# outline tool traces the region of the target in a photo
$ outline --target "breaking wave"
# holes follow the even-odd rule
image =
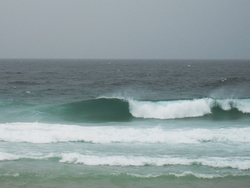
[[[108,98],[99,98],[95,99],[56,105],[34,105],[11,101],[0,101],[1,121],[5,120],[5,122],[32,122],[36,121],[41,122],[59,122],[63,121],[72,122],[125,122],[130,121],[136,118],[153,119],[176,119],[181,118],[202,117],[207,116],[218,119],[222,118],[231,119],[235,119],[247,116],[249,117],[250,109],[250,99],[217,99],[207,98],[187,100],[161,101],[141,101],[130,99]]]
[[[146,165],[155,166],[178,165],[197,165],[208,166],[216,168],[228,168],[228,167],[237,169],[242,170],[246,170],[250,169],[250,157],[240,158],[231,158],[211,157],[207,157],[195,159],[190,158],[176,157],[171,157],[167,156],[163,157],[156,157],[134,156],[102,156],[84,155],[77,153],[67,153],[61,155],[62,158],[60,162],[72,163],[79,164],[79,163],[93,166],[97,165],[120,166],[148,166]]]
[[[250,99],[223,99],[217,100],[209,98],[204,98],[202,99],[185,100],[167,101],[152,102],[150,101],[135,101],[131,100],[129,101],[130,111],[134,117],[141,118],[169,119],[183,118],[192,117],[198,117],[203,116],[208,114],[212,114],[216,116],[220,113],[220,115],[228,113],[231,117],[232,114],[239,115],[243,113],[250,113]]]
[[[250,170],[250,157],[211,157],[193,158],[189,158],[170,156],[155,157],[143,156],[125,156],[113,155],[109,156],[103,155],[104,156],[92,155],[85,155],[77,153],[67,153],[55,154],[51,153],[46,155],[37,156],[27,155],[17,155],[6,153],[0,152],[1,156],[0,161],[15,160],[22,159],[26,159],[41,160],[53,158],[58,158],[60,163],[65,163],[82,164],[90,166],[158,166],[181,165],[187,166],[194,165],[198,165],[207,166],[215,168],[232,168],[240,170]]]
[[[222,128],[210,129],[200,128],[168,129],[159,126],[148,128],[141,127],[97,126],[83,126],[73,125],[53,124],[31,123],[7,123],[5,124],[0,124],[0,141],[11,142],[45,143],[70,142],[78,142],[101,143],[156,143],[179,144],[189,144],[209,142],[229,142],[250,143],[250,127],[240,128]]]

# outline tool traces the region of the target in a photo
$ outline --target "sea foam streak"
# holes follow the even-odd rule
[[[228,168],[228,167],[241,170],[250,170],[250,157],[205,157],[194,159],[196,158],[190,158],[171,156],[152,157],[148,156],[131,156],[109,155],[111,156],[103,155],[86,155],[78,153],[60,153],[58,154],[52,153],[44,155],[41,154],[37,155],[28,155],[30,154],[22,155],[17,155],[6,153],[0,152],[0,157],[1,155],[0,161],[10,160],[27,159],[40,160],[52,158],[59,158],[59,162],[66,163],[82,164],[90,166],[133,166],[143,166],[147,165],[154,166],[179,165],[184,165],[184,166],[196,164],[204,166],[208,166],[216,168]]]
[[[131,173],[127,173],[127,175],[134,177],[145,178],[154,178],[161,177],[174,176],[178,178],[183,177],[189,176],[193,176],[197,178],[208,179],[219,178],[226,177],[226,175],[213,174],[206,174],[196,173],[189,171],[185,171],[181,173],[171,173],[161,174],[163,173],[157,174],[149,174],[143,175]],[[231,176],[239,176],[239,174],[234,174]],[[114,175],[116,175],[115,173]],[[119,175],[118,173],[117,175]]]
[[[204,98],[202,99],[187,100],[165,101],[154,102],[150,101],[143,101],[129,100],[129,104],[130,112],[134,117],[141,118],[169,119],[181,118],[192,117],[198,117],[203,116],[207,114],[211,114],[214,107],[219,107],[224,110],[227,111],[235,108],[243,113],[250,113],[250,99],[218,99]]]
[[[12,160],[16,160],[20,158],[19,156],[12,154],[1,152],[0,153],[0,161]]]
[[[35,159],[40,160],[47,159],[59,156],[57,155],[56,155],[52,153],[45,155],[44,155],[40,153],[39,154],[37,153],[30,154],[24,155],[12,154],[4,152],[0,152],[0,161],[10,161],[22,159]]]
[[[98,143],[113,143],[117,142],[124,143],[159,143],[178,144],[185,143],[190,144],[210,141],[213,142],[235,142],[250,143],[250,127],[240,128],[224,128],[210,129],[200,128],[178,129],[167,129],[159,126],[148,128],[127,127],[107,126],[85,126],[69,125],[53,124],[31,123],[7,123],[5,124],[0,124],[0,141],[13,142],[47,143],[79,141]]]
[[[151,165],[155,166],[176,165],[188,165],[199,164],[204,166],[208,166],[218,168],[225,168],[229,167],[242,170],[246,170],[250,169],[250,157],[244,157],[240,158],[240,157],[233,158],[209,157],[194,159],[190,158],[176,157],[171,157],[167,156],[163,157],[156,157],[134,156],[102,156],[84,155],[77,153],[68,153],[61,155],[62,159],[61,158],[60,162],[74,163],[76,164],[80,163],[93,166],[98,165],[121,166],[140,166]]]

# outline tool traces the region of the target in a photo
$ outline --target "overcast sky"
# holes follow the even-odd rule
[[[97,58],[176,59],[250,59],[250,0],[0,0],[0,58]]]

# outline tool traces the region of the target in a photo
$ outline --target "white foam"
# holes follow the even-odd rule
[[[212,99],[206,99],[184,100],[177,101],[155,102],[141,101],[129,100],[130,111],[133,116],[139,118],[147,118],[166,119],[182,118],[189,117],[197,117],[202,116],[206,114],[210,114],[211,112],[211,105],[213,101]]]
[[[193,158],[189,158],[173,156],[162,156],[158,157],[142,156],[132,156],[110,155],[86,155],[78,153],[61,153],[39,154],[40,155],[31,154],[19,155],[1,152],[0,153],[0,161],[24,159],[29,159],[40,160],[52,158],[56,157],[60,158],[59,162],[65,163],[82,164],[92,166],[103,166],[101,165],[110,166],[143,166],[148,165],[155,166],[178,165],[182,165],[186,166],[196,164],[217,168],[232,168],[242,170],[250,170],[250,157],[213,157]],[[188,174],[179,174],[179,176],[185,176]]]
[[[248,99],[243,99],[241,100],[237,100],[234,106],[236,107],[234,108],[236,108],[240,111],[244,113],[250,113],[250,100]]]
[[[235,108],[244,113],[250,113],[250,99],[216,99],[218,100],[214,100],[214,104],[215,104],[219,105],[222,109],[227,111],[228,110],[232,110],[230,109]]]
[[[226,177],[225,175],[213,174],[209,174],[195,173],[190,171],[186,171],[182,173],[170,173],[170,175],[174,175],[176,177],[181,177],[190,176],[190,175],[194,176],[198,178],[206,179],[210,179],[222,177]]]
[[[41,153],[31,153],[24,155],[12,154],[4,152],[0,152],[0,161],[11,161],[21,159],[27,158],[28,159],[39,159],[39,160],[51,158],[56,157],[58,157],[58,155],[57,155],[53,153],[52,153],[45,155]]]
[[[148,178],[155,178],[167,176],[174,176],[178,178],[180,177],[193,176],[197,178],[204,179],[222,178],[229,176],[244,176],[245,174],[238,173],[230,174],[221,174],[215,173],[217,174],[212,173],[208,174],[200,173],[189,171],[185,171],[181,173],[156,173],[144,174],[130,173],[126,173],[124,174],[134,177],[143,178],[147,179]],[[117,176],[125,173],[113,173],[112,174],[112,175]]]
[[[183,143],[188,144],[211,141],[212,142],[235,142],[250,143],[250,128],[235,128],[203,129],[199,128],[179,129],[165,129],[159,126],[150,128],[134,127],[103,126],[85,126],[69,125],[53,124],[31,123],[9,123],[5,124],[0,124],[0,141],[13,142],[47,143],[66,142],[71,142],[80,141],[96,143],[113,143],[117,142],[124,143],[156,143],[179,144]]]
[[[215,100],[215,104],[216,103],[224,110],[232,110],[230,109],[235,108],[244,113],[250,113],[250,100],[248,99],[222,99],[218,100]]]
[[[129,102],[130,112],[134,117],[141,118],[169,119],[181,118],[192,117],[198,117],[206,115],[211,113],[212,108],[217,106],[221,107],[225,111],[231,110],[232,108],[236,108],[240,111],[244,113],[250,113],[250,99],[218,99],[204,98],[202,99],[186,100],[168,101],[162,102],[164,101],[156,102],[144,101],[128,100]]]
[[[237,169],[242,170],[250,170],[250,157],[235,158],[209,157],[196,159],[165,156],[166,157],[157,157],[135,156],[100,156],[88,155],[84,155],[77,153],[67,153],[61,155],[62,159],[59,161],[65,163],[83,164],[93,166],[105,165],[112,166],[141,166],[150,165],[154,166],[177,165],[188,165],[199,164],[204,166],[208,166],[218,168],[228,168],[228,167]],[[186,173],[182,175],[187,175]]]
[[[96,98],[99,99],[117,99],[127,101],[132,100],[132,97],[124,97],[128,95],[125,93],[115,93],[117,94],[113,94],[109,96],[105,96],[103,95]]]
[[[17,155],[7,153],[1,152],[0,153],[0,161],[14,160],[18,160],[20,157]]]
[[[139,101],[135,100],[130,97],[124,97],[124,94],[117,94],[108,97],[104,96],[98,97],[100,98],[125,100],[129,102],[130,112],[134,117],[141,118],[169,119],[181,118],[192,117],[198,117],[206,115],[211,113],[212,108],[218,106],[222,108],[223,110],[227,111],[235,108],[244,113],[250,113],[250,99],[219,99],[205,98],[189,100],[162,101],[155,102],[151,101]]]
[[[17,177],[21,174],[17,173],[13,173],[15,174],[3,174],[1,175],[0,173],[0,176],[9,177],[9,176],[13,177]]]
[[[235,157],[230,158],[214,157],[209,157],[211,158],[206,158],[198,160],[196,161],[199,163],[205,166],[211,166],[217,168],[225,168],[229,167],[242,170],[249,170],[250,168],[250,158],[248,157]]]
[[[233,101],[229,99],[225,99],[223,100],[216,100],[216,102],[222,109],[227,111],[232,109],[232,105]]]

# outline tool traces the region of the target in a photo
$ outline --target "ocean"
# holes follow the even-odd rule
[[[7,188],[83,188],[196,188],[233,188],[237,187],[246,188],[250,186],[250,60],[71,60],[49,59],[0,59],[0,187]]]

